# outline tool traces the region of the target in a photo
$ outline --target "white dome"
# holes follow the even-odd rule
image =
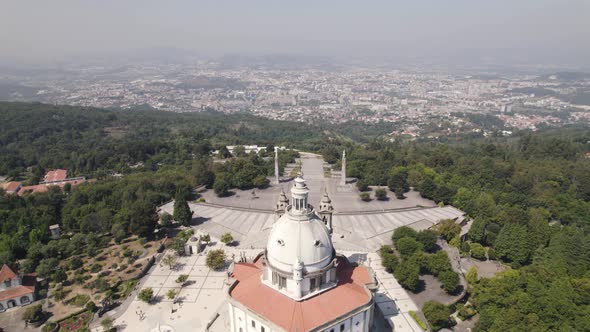
[[[274,224],[268,240],[266,257],[271,266],[284,272],[293,273],[293,266],[301,262],[303,266],[304,273],[314,272],[322,269],[329,265],[333,258],[333,247],[328,229],[320,219],[311,211],[303,215],[294,215],[288,212]]]

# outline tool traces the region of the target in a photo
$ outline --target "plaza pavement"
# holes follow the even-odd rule
[[[221,248],[225,251],[229,262],[233,255],[237,260],[243,252],[248,258],[254,258],[260,250],[248,250],[216,244],[207,248],[203,253],[179,257],[176,269],[171,270],[168,266],[157,262],[154,266],[142,280],[138,289],[151,287],[154,292],[154,300],[152,304],[144,303],[137,298],[137,292],[133,292],[130,304],[122,306],[108,313],[109,316],[116,317],[115,324],[119,330],[133,332],[157,330],[159,324],[162,328],[162,332],[169,328],[173,331],[205,331],[207,324],[222,307],[226,302],[228,286],[227,270],[215,271],[208,268],[205,263],[207,251]],[[173,289],[178,291],[180,287],[175,281],[181,273],[190,275],[186,286],[182,287],[177,297],[177,303],[173,305],[172,301],[165,296],[169,289]],[[97,325],[92,331],[98,332],[103,330]],[[213,242],[220,243],[217,239],[213,238]],[[171,312],[174,307],[175,312]],[[141,318],[139,313],[143,314]]]

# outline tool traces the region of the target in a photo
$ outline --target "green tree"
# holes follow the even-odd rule
[[[469,231],[468,234],[469,239],[473,242],[482,243],[484,243],[485,239],[486,231],[486,226],[488,222],[483,218],[481,217],[476,217],[473,222]]]
[[[442,237],[447,241],[449,241],[453,238],[459,235],[461,230],[461,226],[451,219],[445,219],[440,222],[435,228],[438,234]]]
[[[387,182],[389,189],[397,194],[398,192],[402,194],[409,191],[410,187],[407,180],[408,176],[408,172],[406,167],[395,167],[390,170]]]
[[[400,239],[405,237],[416,238],[418,233],[413,229],[407,226],[401,226],[403,227],[396,228],[393,233],[392,236],[392,240],[394,244]]]
[[[414,292],[417,291],[419,284],[419,276],[420,266],[414,262],[410,260],[403,260],[397,267],[394,272],[395,277],[402,287],[409,290]]]
[[[527,263],[531,257],[532,251],[529,234],[525,226],[518,224],[506,224],[499,233],[495,243],[495,248],[498,256],[504,260],[510,262],[517,267],[521,266]]]
[[[174,255],[167,255],[162,259],[162,263],[169,266],[170,270],[174,269],[177,263],[177,257]]]
[[[229,184],[226,179],[220,178],[216,178],[213,185],[214,192],[215,192],[217,196],[222,197],[224,197],[228,195],[229,189],[230,188]]]
[[[226,257],[224,251],[220,249],[216,250],[210,250],[208,254],[207,255],[206,262],[207,266],[213,270],[220,270],[224,268],[225,266],[225,261]]]
[[[427,256],[426,266],[426,270],[433,275],[436,276],[445,271],[451,270],[451,264],[448,256],[446,252],[441,250],[433,254]]]
[[[425,251],[430,252],[434,252],[438,249],[438,245],[436,244],[438,237],[437,233],[433,230],[427,229],[428,230],[423,230],[417,233],[416,238],[416,240],[422,244],[424,248]]]
[[[412,255],[414,253],[418,251],[422,251],[423,249],[423,245],[415,239],[410,237],[405,237],[396,241],[396,247],[399,252],[402,256],[403,257],[408,257]]]
[[[442,284],[443,289],[448,293],[452,294],[456,291],[460,284],[460,280],[459,275],[455,272],[451,270],[447,270],[440,273],[437,277]]]
[[[246,150],[244,146],[240,145],[234,147],[233,152],[234,156],[238,157],[242,157],[246,156]]]
[[[486,253],[484,248],[481,244],[477,243],[471,243],[470,246],[470,255],[474,258],[480,260],[486,260]]]
[[[186,226],[190,225],[192,219],[193,213],[190,209],[188,203],[185,198],[183,194],[177,194],[174,204],[174,210],[173,214],[174,220],[178,222],[182,225]]]
[[[138,298],[142,301],[146,303],[150,303],[154,295],[154,293],[153,289],[148,287],[141,290],[138,295]]]
[[[448,307],[441,303],[434,301],[428,301],[423,305],[422,311],[424,315],[428,321],[433,331],[437,331],[443,328],[450,327],[452,326],[450,319],[450,311]]]

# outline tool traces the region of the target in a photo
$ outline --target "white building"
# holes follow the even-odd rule
[[[322,219],[307,202],[309,190],[301,177],[297,177],[291,191],[291,200],[287,206],[282,194],[277,205],[277,213],[280,217],[273,226],[267,244],[267,248],[251,263],[240,263],[234,264],[232,276],[235,280],[229,290],[229,311],[231,332],[315,331],[330,332],[362,332],[369,331],[372,325],[374,304],[373,293],[376,287],[376,282],[369,268],[352,264],[344,257],[337,255],[331,240],[331,215],[333,210],[327,192],[322,199],[319,213]]]
[[[29,304],[35,300],[35,295],[36,277],[31,275],[24,275],[16,273],[15,270],[11,269],[8,265],[4,264],[0,270],[0,311],[4,311],[9,308],[26,305]]]

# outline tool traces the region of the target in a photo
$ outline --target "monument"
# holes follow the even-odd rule
[[[345,150],[343,150],[342,159],[342,163],[341,178],[340,185],[346,185],[346,155]]]
[[[277,185],[280,183],[279,178],[279,173],[278,154],[278,147],[275,146],[275,151],[274,164],[275,182]]]
[[[350,263],[346,257],[337,254],[331,239],[331,224],[326,216],[332,213],[331,201],[326,192],[320,203],[320,211],[316,211],[308,202],[309,189],[300,172],[291,189],[291,198],[279,219],[273,224],[265,250],[260,253],[253,262],[242,262],[234,264],[231,272],[232,284],[229,288],[228,311],[231,332],[257,331],[264,332],[293,331],[314,331],[331,332],[344,331],[367,332],[371,330],[373,319],[374,295],[377,285],[373,271],[367,267]],[[285,194],[281,193],[279,203],[285,202]],[[278,211],[284,204],[277,204]]]

